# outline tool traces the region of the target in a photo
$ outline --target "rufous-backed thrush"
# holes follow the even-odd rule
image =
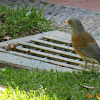
[[[92,68],[93,70],[94,62],[98,63],[99,61],[100,63],[100,48],[95,40],[84,28],[80,20],[79,20],[75,18],[76,19],[70,19],[67,21],[64,22],[67,23],[71,26],[72,32],[72,45],[76,53],[80,55],[83,59],[85,62],[84,70],[87,66],[87,60],[91,61],[92,63]]]

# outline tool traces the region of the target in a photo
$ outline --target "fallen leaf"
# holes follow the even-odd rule
[[[11,44],[7,44],[6,42],[5,46],[5,49],[6,51],[11,50]]]
[[[13,48],[11,49],[16,50],[17,44],[13,44]]]
[[[89,89],[94,89],[94,87],[90,86],[83,85],[80,83],[81,86],[86,88]]]
[[[10,40],[12,38],[8,36],[7,36],[2,39],[4,40]]]

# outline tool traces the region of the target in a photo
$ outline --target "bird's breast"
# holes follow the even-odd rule
[[[84,48],[88,47],[89,44],[94,43],[95,43],[95,41],[93,37],[88,33],[83,33],[85,34],[78,34],[72,35],[72,44],[73,42],[75,46],[79,48]]]

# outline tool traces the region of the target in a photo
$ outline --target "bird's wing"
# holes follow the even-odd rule
[[[89,57],[92,58],[96,59],[99,63],[100,61],[100,47],[96,44],[98,43],[92,43],[90,44],[89,44],[87,48],[80,48],[78,47],[73,44],[76,49]]]

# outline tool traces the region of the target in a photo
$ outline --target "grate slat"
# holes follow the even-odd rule
[[[22,43],[17,43],[24,46],[33,47],[31,48],[36,48],[44,50],[51,52],[62,54],[67,56],[74,57],[78,59],[82,59],[79,55],[69,52],[65,51],[67,52],[59,50],[47,47],[45,47],[43,46],[30,43],[20,42]]]
[[[20,46],[19,47],[18,45],[17,50],[19,50],[23,52],[28,52],[29,50],[32,52],[30,53],[37,54],[43,56],[52,58],[63,61],[68,62],[79,65],[80,64],[85,64],[81,61],[79,61],[67,58],[62,57],[55,55],[42,52],[34,50],[30,50],[30,49],[24,48]]]
[[[43,39],[47,39],[59,42],[63,43],[68,44],[68,41],[64,40],[61,39],[61,40],[57,38],[49,36],[43,36]]]
[[[30,40],[30,41],[39,43],[39,44],[43,43],[41,44],[45,44],[49,46],[57,47],[68,50],[74,51],[74,49],[72,47],[66,46],[60,44],[49,42],[41,40],[37,40],[33,39],[35,40]]]

